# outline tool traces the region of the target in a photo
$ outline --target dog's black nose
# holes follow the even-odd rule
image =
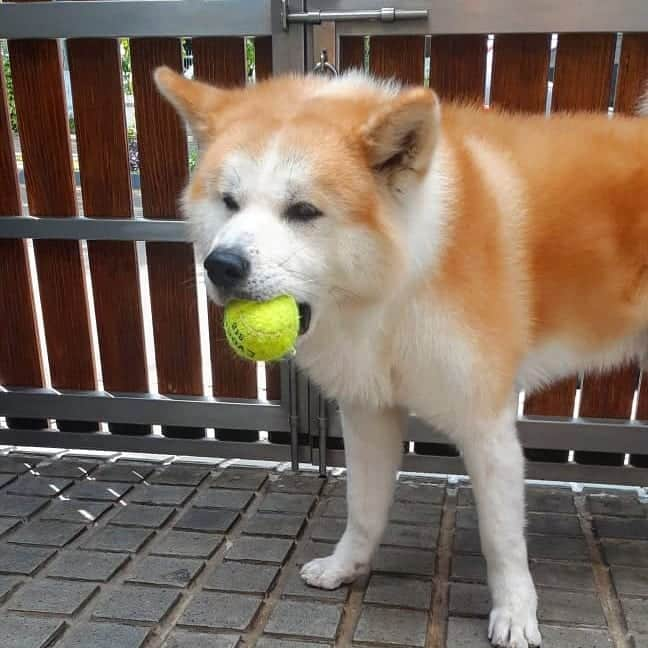
[[[209,278],[216,287],[220,289],[227,290],[231,289],[243,281],[248,277],[250,270],[250,263],[248,258],[241,250],[233,248],[215,248],[206,258],[204,262],[204,267]]]

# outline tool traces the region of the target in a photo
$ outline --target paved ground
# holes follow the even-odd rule
[[[70,456],[59,458],[14,453],[0,457],[0,645],[4,648],[130,648],[154,647],[177,648],[371,646],[484,648],[488,603],[471,490],[437,481],[406,479],[399,484],[388,530],[370,578],[330,593],[307,588],[298,579],[298,568],[306,559],[327,554],[342,530],[345,511],[344,480],[254,468],[100,460]],[[547,648],[648,648],[648,506],[634,495],[590,493],[574,495],[570,490],[535,488],[529,490],[529,533],[532,568],[540,589],[540,614]]]

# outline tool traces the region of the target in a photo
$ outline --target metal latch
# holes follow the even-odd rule
[[[282,28],[287,31],[290,24],[319,24],[326,22],[373,21],[387,23],[398,21],[428,19],[428,9],[416,9],[410,10],[390,8],[383,8],[372,10],[338,11],[339,12],[317,10],[304,12],[291,12],[288,5],[288,0],[282,0],[281,5]]]

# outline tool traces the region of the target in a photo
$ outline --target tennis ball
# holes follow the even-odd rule
[[[234,352],[242,358],[254,361],[277,361],[293,350],[299,331],[299,312],[297,304],[292,297],[284,295],[265,302],[259,302],[243,300],[234,300],[226,305],[224,315],[224,327],[227,339]]]

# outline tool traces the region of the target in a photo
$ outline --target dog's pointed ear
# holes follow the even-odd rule
[[[167,67],[163,66],[157,68],[154,73],[154,80],[159,91],[171,104],[186,123],[201,146],[207,138],[216,111],[225,103],[228,92],[205,83],[189,79]]]
[[[440,108],[438,98],[433,91],[423,88],[415,88],[403,91],[376,110],[362,128],[361,133],[370,166],[377,172],[392,174],[407,170],[422,174],[427,170],[437,143],[440,123]]]

